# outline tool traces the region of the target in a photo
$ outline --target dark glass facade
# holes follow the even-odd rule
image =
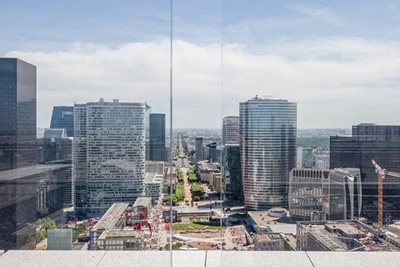
[[[22,175],[20,171],[26,167],[36,165],[37,160],[36,139],[36,67],[30,64],[15,58],[0,58],[0,172],[0,249],[33,249],[36,243],[35,239],[36,205],[36,177],[31,175]]]
[[[165,140],[165,114],[158,114],[154,113],[150,114],[149,141],[149,159],[153,161],[166,161],[166,155]]]
[[[224,149],[224,163],[223,161],[224,169],[223,168],[224,173],[226,198],[229,202],[232,202],[239,205],[243,205],[243,189],[241,169],[240,158],[240,148],[238,144],[226,145]]]
[[[67,133],[68,138],[69,137],[73,137],[74,135],[74,107],[70,106],[55,106],[54,108],[53,106],[53,111],[51,121],[50,128],[55,129],[60,129],[65,128]]]
[[[373,220],[377,220],[378,212],[378,206],[377,175],[374,167],[371,162],[372,157],[383,168],[395,172],[400,172],[400,126],[383,126],[371,124],[363,124],[352,127],[352,137],[334,136],[330,137],[330,164],[331,168],[346,167],[352,167],[359,168],[361,172],[363,203],[362,215]],[[383,190],[383,199],[384,217],[390,219],[400,219],[400,203],[398,200],[400,196],[400,179],[387,176],[384,181]]]
[[[217,144],[218,143],[214,142],[207,145],[207,146],[209,150],[208,151],[208,161],[211,162],[217,162],[218,157],[217,156]]]

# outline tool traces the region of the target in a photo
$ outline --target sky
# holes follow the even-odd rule
[[[173,128],[220,128],[223,116],[238,115],[239,103],[255,96],[266,96],[298,102],[298,128],[349,128],[353,125],[365,122],[374,122],[380,124],[400,124],[400,15],[400,1],[305,1],[173,0]],[[170,1],[154,0],[123,0],[108,1],[100,0],[38,1],[18,0],[10,1],[0,0],[0,57],[16,57],[37,66],[37,127],[49,127],[52,106],[98,101],[101,97],[106,100],[119,99],[126,102],[146,101],[152,108],[152,112],[169,114]]]

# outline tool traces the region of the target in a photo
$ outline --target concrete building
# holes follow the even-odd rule
[[[165,114],[160,114],[152,113],[149,117],[150,122],[149,133],[149,160],[154,161],[167,161],[166,139],[165,136]]]
[[[219,171],[218,173],[213,173],[211,184],[213,184],[215,188],[216,191],[218,192],[222,192],[222,175]]]
[[[148,173],[154,173],[164,175],[165,171],[165,166],[164,162],[160,161],[146,161],[145,164],[145,172]]]
[[[203,138],[201,137],[196,137],[195,140],[195,150],[196,162],[204,160],[204,153],[203,142]]]
[[[324,170],[328,169],[330,168],[329,161],[330,161],[329,158],[330,158],[329,155],[328,155],[322,154],[324,155],[315,155],[315,164],[317,168],[317,169]]]
[[[228,116],[223,118],[222,142],[223,147],[224,146],[228,144],[239,144],[240,138],[239,140],[240,126],[240,118],[237,116]]]
[[[198,162],[197,173],[197,174],[199,177],[201,182],[207,183],[212,182],[213,177],[214,173],[220,173],[220,170],[215,163],[209,163],[205,161],[201,161],[203,162]]]
[[[86,104],[75,104],[74,125],[75,129],[73,161],[73,171],[75,182],[75,209],[77,216],[97,217],[102,215],[113,203],[126,201],[131,202],[144,194],[145,162],[145,103],[123,103],[116,99],[111,102],[106,102],[101,98],[99,102],[90,102]]]
[[[36,140],[36,67],[24,61],[14,58],[0,58],[0,173],[0,250],[19,249],[34,249],[36,244],[35,236],[36,214],[36,181],[34,176],[28,175],[21,175],[20,170],[37,165]]]
[[[155,173],[146,173],[144,182],[145,186],[145,196],[150,197],[151,197],[153,202],[156,202],[160,197],[163,191],[163,187],[164,175]]]
[[[136,217],[136,213],[129,207],[129,203],[114,203],[106,212],[94,227],[90,231],[90,235],[89,250],[142,250],[144,246],[144,239],[146,235],[143,230],[135,230],[133,217]]]
[[[240,138],[240,142],[243,186],[244,190],[244,203],[246,207],[251,210],[266,210],[275,206],[287,207],[288,203],[287,199],[289,186],[289,171],[296,166],[297,115],[297,104],[286,100],[277,100],[260,98],[256,97],[245,102],[240,103],[240,121],[241,125]]]
[[[293,169],[289,175],[289,208],[290,216],[298,220],[314,220],[317,218],[315,212],[320,212],[326,215],[327,220],[343,220],[348,219],[352,220],[360,217],[362,205],[362,187],[359,169],[347,168],[343,169],[338,168],[333,170],[303,169]],[[321,219],[326,217],[322,216]]]
[[[254,237],[254,250],[257,251],[283,251],[284,249],[284,240],[280,234],[278,233],[272,233],[268,234],[255,234]]]
[[[234,145],[235,144],[227,144],[224,148],[223,172],[225,191],[226,197],[228,201],[234,202],[240,204],[238,205],[243,205],[243,198],[244,200],[243,192],[243,188],[241,168],[240,155],[240,148],[238,144]]]
[[[377,197],[378,193],[377,176],[375,169],[371,162],[371,158],[375,159],[378,164],[383,168],[389,171],[400,172],[400,126],[391,126],[371,124],[361,124],[352,127],[352,136],[331,136],[330,141],[330,168],[344,167],[359,168],[361,172],[363,201],[363,216],[376,221],[378,216]],[[400,219],[400,202],[398,201],[400,189],[400,179],[387,176],[385,179],[383,189],[383,213],[384,217],[389,217],[394,220]]]
[[[64,129],[66,130],[66,134],[69,138],[74,136],[74,107],[72,106],[54,106],[53,109],[51,121],[50,126],[51,129]]]
[[[350,251],[354,252],[357,251],[400,251],[400,247],[386,238],[385,234],[379,232],[375,229],[359,221],[330,221],[316,222],[306,221],[297,223],[297,250],[306,251],[337,251],[341,252]]]
[[[313,150],[312,148],[302,148],[302,168],[310,168],[314,167]]]

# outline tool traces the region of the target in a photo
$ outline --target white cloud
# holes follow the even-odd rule
[[[398,105],[400,98],[397,93],[400,88],[400,51],[398,43],[386,43],[356,38],[336,38],[307,40],[293,43],[272,43],[256,53],[246,50],[246,46],[241,44],[228,44],[224,46],[224,60],[223,115],[238,114],[238,103],[256,95],[271,95],[277,98],[287,99],[298,103],[298,126],[302,128],[309,127],[349,127],[353,124],[369,121],[385,124],[399,124],[400,105]],[[168,112],[169,100],[169,41],[142,43],[129,43],[114,49],[90,44],[75,44],[65,51],[43,52],[34,52],[12,51],[5,55],[9,57],[17,57],[38,66],[38,126],[49,126],[52,106],[96,101],[103,96],[107,101],[117,97],[122,101],[147,101],[152,107],[153,112]],[[220,79],[220,48],[218,44],[201,46],[183,41],[175,41],[174,49],[174,126],[179,128],[186,127],[204,127],[213,128],[220,127],[221,102]]]
[[[320,6],[298,5],[292,5],[288,7],[288,8],[292,10],[301,14],[321,20],[332,25],[340,27],[344,25],[343,20],[334,14],[332,10],[331,10],[326,7]]]

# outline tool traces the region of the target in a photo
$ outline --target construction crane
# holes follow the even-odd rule
[[[400,178],[400,173],[387,171],[386,169],[382,169],[376,162],[374,159],[371,159],[372,164],[374,165],[375,169],[378,174],[378,218],[379,230],[383,229],[383,181],[385,178],[385,176],[390,176],[398,178]]]

